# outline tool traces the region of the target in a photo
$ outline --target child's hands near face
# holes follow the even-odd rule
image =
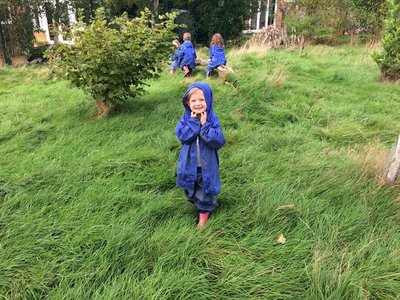
[[[205,111],[201,113],[200,117],[200,121],[203,126],[205,122],[206,122],[207,118],[207,112]]]
[[[193,118],[197,118],[199,119],[201,124],[203,125],[206,122],[207,118],[207,112],[205,111],[201,113],[197,113],[193,111],[191,111],[191,117]]]

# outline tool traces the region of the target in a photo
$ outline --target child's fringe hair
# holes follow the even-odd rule
[[[195,87],[196,88],[193,88],[188,92],[186,97],[184,101],[184,104],[187,105],[188,105],[190,98],[193,94],[199,91],[203,91],[199,88]]]

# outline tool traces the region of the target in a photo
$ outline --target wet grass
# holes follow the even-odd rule
[[[183,111],[180,98],[191,81],[204,81],[205,70],[199,67],[191,80],[166,74],[149,84],[147,95],[131,101],[120,113],[101,121],[96,120],[94,105],[80,90],[69,87],[68,82],[47,80],[43,68],[1,68],[0,74],[0,297],[6,299],[384,299],[398,299],[400,288],[400,226],[399,187],[384,185],[379,175],[388,151],[399,133],[400,86],[379,82],[379,70],[370,58],[368,49],[356,46],[326,47],[307,47],[304,56],[299,58],[298,50],[228,52],[228,62],[237,72],[234,76],[236,86],[221,83],[219,79],[208,80],[214,91],[214,110],[219,116],[227,141],[220,153],[222,189],[219,199],[220,207],[203,231],[196,230],[195,210],[185,200],[182,191],[175,187],[175,169],[180,146],[174,135],[175,125]],[[284,244],[276,243],[280,233],[287,239]]]

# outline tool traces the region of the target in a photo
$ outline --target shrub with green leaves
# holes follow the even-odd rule
[[[384,79],[395,80],[400,79],[400,0],[388,0],[389,7],[389,11],[388,16],[385,23],[386,27],[384,35],[382,42],[383,50],[380,52],[373,52],[372,56],[375,61],[381,69],[382,76]]]
[[[162,64],[169,56],[171,40],[175,37],[173,31],[176,26],[174,22],[175,14],[168,14],[159,17],[160,22],[156,23],[151,18],[151,14],[149,10],[142,11],[140,17],[129,19],[126,14],[109,22],[105,17],[103,9],[99,9],[93,22],[86,27],[80,22],[73,30],[75,41],[73,45],[58,44],[51,48],[46,54],[50,59],[50,65],[55,73],[91,95],[96,102],[97,109],[100,117],[107,116],[113,107],[125,102],[129,99],[144,93],[143,87],[147,79],[158,76],[162,69]]]
[[[318,17],[313,15],[305,16],[300,14],[292,13],[287,16],[284,21],[287,30],[288,36],[292,35],[299,38],[303,38],[308,41],[312,41],[316,43],[331,43],[334,39],[334,33],[333,29],[322,23]]]

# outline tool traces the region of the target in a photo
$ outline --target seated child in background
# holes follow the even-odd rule
[[[179,67],[180,60],[181,54],[181,50],[179,49],[181,45],[178,40],[173,40],[172,43],[177,49],[176,51],[175,49],[174,55],[173,55],[168,59],[173,61],[173,62],[169,67],[169,72],[170,74],[174,74],[176,69],[180,68]]]
[[[181,52],[180,47],[181,45],[179,41],[175,39],[175,40],[172,41],[172,43],[177,49],[176,51],[175,49],[174,55],[170,57],[170,60],[174,62],[170,65],[169,70],[170,74],[174,74],[175,72],[175,70],[179,68]]]
[[[183,97],[182,101],[185,109],[185,113],[181,118],[176,127],[176,135],[182,145],[178,161],[177,176],[177,185],[183,188],[189,202],[193,203],[196,207],[199,214],[198,228],[205,226],[209,216],[209,213],[216,209],[218,205],[216,198],[220,191],[219,164],[218,151],[225,143],[225,139],[217,116],[212,110],[213,95],[210,86],[204,83],[196,82],[189,86]]]
[[[211,75],[213,71],[221,65],[226,65],[226,59],[224,49],[224,43],[221,34],[217,33],[213,35],[210,45],[210,59],[207,66],[206,71],[206,78],[208,78],[210,74]]]
[[[184,73],[184,76],[191,76],[192,72],[195,68],[195,61],[197,57],[194,46],[193,45],[191,41],[191,34],[189,33],[184,33],[183,35],[183,39],[184,41],[180,49],[181,52],[180,57],[180,62],[179,67],[181,67]]]

